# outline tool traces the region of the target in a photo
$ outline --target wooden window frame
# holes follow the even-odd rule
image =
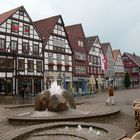
[[[28,60],[27,62],[27,66],[28,72],[33,72],[34,70],[34,61],[32,60]]]
[[[25,67],[25,60],[23,59],[18,59],[18,70],[20,71],[24,71]],[[20,63],[21,63],[21,64],[20,65]],[[20,68],[20,66],[21,66],[21,67]]]
[[[30,26],[28,25],[23,25],[23,33],[24,35],[28,35],[29,37],[30,33]],[[27,30],[27,28],[28,28],[28,29]]]
[[[19,32],[19,23],[12,21],[12,23],[11,23],[11,32],[13,32],[13,33],[18,33]],[[16,26],[15,25],[16,25]],[[14,26],[15,26],[15,27]]]
[[[11,45],[10,51],[13,52],[17,52],[18,48],[18,42],[14,40],[11,40],[10,44],[11,42],[10,47]],[[12,45],[14,44],[12,43],[16,43],[16,48],[14,49]]]
[[[35,55],[39,55],[39,44],[33,44],[33,54]],[[36,49],[37,46],[38,49]]]
[[[38,72],[42,72],[42,61],[37,61],[36,66],[37,73]]]
[[[22,53],[24,53],[24,54],[29,54],[29,43],[26,42],[22,42]],[[26,49],[24,48],[26,46],[26,47],[28,47],[28,48],[26,48]],[[24,45],[25,45],[25,46]],[[27,46],[26,45],[27,45]],[[25,50],[24,50],[25,49]]]
[[[1,38],[0,39],[0,51],[5,51],[6,47],[6,43],[5,39]],[[2,43],[2,40],[4,42]],[[5,45],[1,45],[3,44],[4,44]]]

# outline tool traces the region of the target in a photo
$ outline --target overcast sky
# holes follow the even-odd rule
[[[101,43],[110,42],[112,47],[112,49],[120,49],[122,53],[125,52],[133,53],[134,52],[138,55],[140,55],[140,4],[140,0],[0,0],[0,13],[4,12],[17,7],[23,5],[29,14],[33,21],[52,16],[61,14],[64,21],[65,25],[70,25],[80,23],[82,23],[86,37],[98,35],[100,39]]]

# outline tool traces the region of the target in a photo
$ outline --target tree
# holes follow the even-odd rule
[[[127,89],[129,88],[131,84],[130,77],[129,73],[127,71],[125,74],[124,84]]]

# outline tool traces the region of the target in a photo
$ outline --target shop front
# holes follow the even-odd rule
[[[88,79],[85,77],[81,78],[83,77],[78,78],[80,77],[74,77],[73,80],[73,90],[74,94],[78,95],[77,94],[83,95],[87,93],[87,87]]]
[[[23,88],[25,90],[25,94],[28,95],[32,94],[33,95],[40,93],[43,89],[42,88],[42,83],[43,77],[27,77],[25,78],[18,78],[16,79],[17,85],[16,83],[17,87],[16,90],[16,94],[20,94],[20,92]]]
[[[0,94],[9,95],[13,94],[12,93],[12,85],[13,81],[12,83],[12,78],[1,78],[0,81]]]

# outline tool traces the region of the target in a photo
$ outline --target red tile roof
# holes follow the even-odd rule
[[[102,43],[101,45],[104,55],[108,54],[107,53],[108,47],[111,46],[109,42],[105,43]]]
[[[118,49],[116,50],[112,50],[114,59],[116,61],[117,58],[119,53],[120,53],[120,50]]]
[[[44,40],[46,44],[51,33],[53,33],[53,30],[59,18],[61,18],[61,15],[56,15],[58,16],[55,16],[48,18],[40,20],[34,22],[36,27],[37,27],[41,34],[44,39]]]
[[[72,37],[74,38],[77,37],[83,39],[83,36],[85,39],[85,35],[83,29],[82,24],[76,24],[74,25],[66,26],[66,30],[68,34]],[[72,35],[73,36],[71,36],[71,35]]]
[[[1,14],[0,15],[0,24],[1,24],[11,16],[18,10],[22,7],[24,6],[21,6],[16,8]]]
[[[83,42],[83,39],[86,44],[85,39],[85,35],[83,29],[82,24],[76,24],[74,25],[66,26],[66,30],[71,44],[72,48],[77,45],[77,40],[82,40]]]

